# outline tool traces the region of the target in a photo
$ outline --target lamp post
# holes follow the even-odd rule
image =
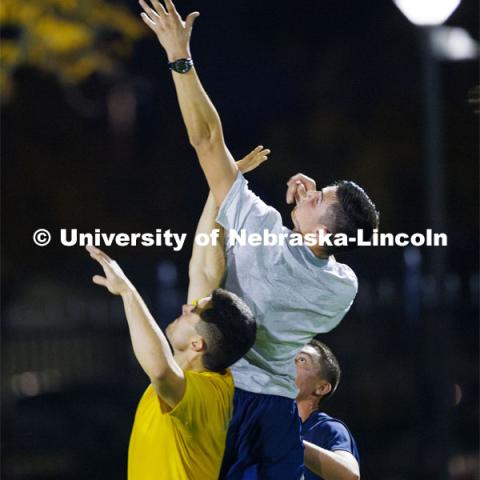
[[[452,383],[450,379],[450,344],[449,340],[450,322],[448,312],[445,312],[444,296],[444,282],[447,265],[446,252],[444,248],[439,247],[429,249],[427,255],[427,271],[433,277],[435,288],[434,303],[417,327],[424,337],[419,339],[414,357],[418,368],[417,387],[417,402],[420,413],[415,448],[417,455],[415,470],[418,478],[435,478],[439,480],[448,480],[449,428],[450,390]],[[423,74],[423,89],[424,167],[426,215],[429,223],[427,227],[438,233],[446,232],[446,192],[444,151],[442,141],[442,116],[440,98],[441,87],[438,61],[433,46],[435,33],[459,5],[461,0],[394,0],[395,4],[410,21],[419,28],[420,46]]]
[[[415,25],[419,27],[423,73],[424,131],[425,168],[427,218],[433,231],[444,233],[446,226],[446,209],[445,166],[442,139],[442,115],[440,101],[440,94],[441,88],[439,70],[439,66],[434,49],[434,40],[437,30],[451,15],[459,5],[461,0],[393,0],[403,14]],[[445,273],[446,265],[445,249],[441,248],[431,249],[428,267],[436,282],[437,298],[442,299],[440,282]]]

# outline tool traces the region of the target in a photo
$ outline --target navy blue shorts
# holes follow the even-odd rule
[[[258,478],[262,480],[299,480],[303,473],[303,459],[304,451],[300,436],[301,430],[301,425],[296,404],[294,400],[279,396],[254,393],[235,388],[233,417],[228,432],[225,452],[219,480],[244,480],[252,478]],[[249,469],[254,464],[255,468]],[[251,474],[255,471],[255,477]]]

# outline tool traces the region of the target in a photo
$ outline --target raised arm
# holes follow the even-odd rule
[[[194,240],[192,254],[189,266],[189,278],[188,303],[190,304],[195,300],[210,295],[211,292],[221,284],[225,271],[223,228],[215,222],[218,210],[216,206],[211,192],[210,192],[199,221],[195,235],[202,234],[200,233],[209,235],[216,228],[219,232],[219,236],[216,240],[216,246],[210,242],[204,246],[200,246]],[[237,166],[243,174],[254,169],[263,162],[267,160],[270,150],[262,148],[264,146],[258,146],[246,156],[237,162]]]
[[[192,254],[189,265],[189,282],[187,303],[191,304],[196,300],[208,296],[215,288],[219,287],[224,276],[225,270],[224,245],[223,230],[215,221],[216,216],[218,209],[215,203],[212,193],[210,192],[198,223],[195,235],[204,234],[210,235],[213,230],[217,230],[219,234],[215,239],[216,245],[210,240],[208,244],[203,246],[198,245],[196,241],[193,242]]]
[[[111,293],[122,297],[134,353],[139,363],[152,382],[158,394],[172,407],[182,398],[185,387],[185,378],[182,370],[175,360],[169,346],[167,339],[153,318],[138,292],[123,272],[119,265],[101,250],[90,245],[87,249],[91,257],[97,261],[102,266],[105,276],[96,275],[92,278],[94,283],[106,287]]]
[[[219,206],[228,192],[236,177],[237,169],[233,158],[225,144],[220,117],[201,84],[195,68],[193,67],[186,73],[179,73],[172,71],[173,78],[181,111],[187,130],[190,143],[196,151],[199,161],[217,205]],[[145,0],[140,0],[140,4],[144,10],[141,15],[143,20],[155,33],[160,43],[166,52],[169,62],[191,58],[190,47],[190,39],[194,20],[200,14],[196,12],[190,13],[183,22],[171,0],[165,0],[165,8],[158,0],[152,0],[153,9]]]
[[[360,480],[359,466],[355,457],[349,452],[341,450],[330,451],[304,440],[303,443],[305,448],[304,453],[304,462],[306,467],[316,474],[327,480]]]

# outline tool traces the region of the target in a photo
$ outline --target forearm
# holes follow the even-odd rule
[[[223,278],[225,271],[225,261],[223,245],[224,241],[223,234],[223,228],[215,222],[218,209],[211,191],[206,202],[196,229],[195,237],[200,234],[209,235],[215,230],[219,234],[211,237],[209,242],[206,246],[201,246],[194,242],[189,268],[189,278],[188,303],[192,303],[196,299],[208,296],[213,290],[219,286]]]
[[[160,379],[168,372],[175,370],[182,371],[173,358],[167,339],[151,315],[147,307],[134,287],[130,286],[122,295],[121,294],[127,319],[132,344],[135,355],[142,368],[152,381],[156,381]]]
[[[194,67],[187,74],[172,72],[181,111],[187,130],[190,142],[196,151],[199,162],[210,188],[214,195],[217,206],[221,203],[235,179],[237,172],[237,167],[233,158],[225,144],[223,136],[223,132],[219,116],[213,105],[202,86]]]
[[[223,131],[219,115],[204,89],[196,71],[194,66],[190,71],[184,74],[172,73],[173,80],[175,85],[178,100],[182,115],[187,131],[190,143],[195,147],[200,146],[208,142],[223,142]],[[179,57],[179,55],[174,55],[173,58]]]
[[[343,456],[340,452],[333,452],[322,448],[307,441],[303,441],[304,447],[304,462],[306,467],[316,474],[327,480],[358,480],[360,477],[358,464],[352,455]]]

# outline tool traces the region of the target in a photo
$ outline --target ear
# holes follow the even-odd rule
[[[329,230],[330,229],[323,224],[319,224],[321,225],[317,228],[315,233],[318,235],[322,234],[326,234],[333,233]]]
[[[321,382],[323,383],[319,384],[315,390],[315,395],[321,398],[330,393],[332,389],[332,385],[328,382]]]
[[[198,352],[202,352],[206,350],[206,344],[204,339],[200,336],[197,336],[192,339],[190,344],[193,351]]]

